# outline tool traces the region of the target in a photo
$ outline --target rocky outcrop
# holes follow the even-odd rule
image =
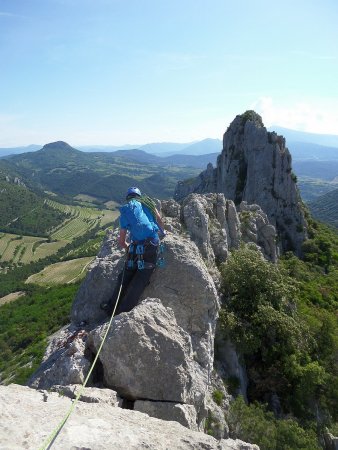
[[[267,216],[257,204],[249,205],[245,202],[241,202],[238,213],[232,200],[226,200],[224,194],[191,194],[182,201],[182,221],[190,237],[197,245],[202,256],[210,263],[219,263],[225,261],[230,250],[237,248],[241,242],[250,242],[254,243],[258,246],[265,257],[273,262],[277,261],[278,252],[276,242],[277,237],[275,228],[269,222]]]
[[[156,401],[180,403],[197,405],[203,401],[203,384],[196,375],[195,371],[191,341],[188,334],[181,328],[177,324],[173,311],[169,308],[164,307],[158,299],[146,299],[129,313],[120,315],[116,317],[107,337],[106,344],[102,349],[100,359],[103,366],[104,380],[104,385],[115,389],[121,396],[130,400],[145,399]],[[105,324],[98,327],[89,334],[88,345],[95,354],[101,342],[106,326]]]
[[[65,386],[75,384],[82,384],[89,370],[91,361],[85,344],[86,337],[86,333],[74,326],[75,325],[71,325],[62,329],[50,338],[50,342],[46,350],[44,357],[40,366],[28,382],[30,386],[41,389],[48,389],[57,384]]]
[[[116,284],[118,276],[123,267],[124,261],[124,251],[118,248],[116,233],[108,233],[96,258],[92,264],[84,282],[82,283],[76,296],[72,306],[71,317],[72,323],[77,324],[85,321],[88,326],[95,325],[101,321],[106,319],[106,313],[100,308],[100,304],[107,301],[112,295]]]
[[[192,429],[201,428],[206,415],[205,398],[213,362],[213,344],[219,307],[217,290],[197,247],[191,240],[182,236],[170,235],[166,239],[166,268],[154,272],[150,285],[145,290],[142,302],[130,312],[115,317],[99,358],[98,369],[90,379],[89,385],[100,385],[114,390],[123,398],[133,402],[139,400],[153,402],[171,403],[166,406],[148,409],[157,412],[163,417],[164,411],[169,412],[168,421],[179,411],[171,408],[175,404],[187,405],[190,417],[197,418]],[[100,303],[107,300],[113,291],[123,261],[120,250],[116,249],[116,234],[110,232],[88,275],[80,288],[72,307],[72,324],[55,335],[51,340],[42,365],[30,380],[30,385],[40,389],[47,389],[57,385],[82,383],[105,332],[106,320],[100,307]],[[191,424],[191,418],[185,422]],[[191,414],[192,407],[196,413]]]
[[[129,450],[155,449],[160,450],[172,449],[183,450],[260,450],[256,445],[247,444],[239,440],[227,439],[218,440],[203,433],[190,430],[176,422],[169,422],[150,417],[143,413],[111,406],[106,403],[93,403],[79,402],[75,410],[54,442],[52,448],[56,450],[72,449]],[[49,434],[64,417],[71,404],[71,399],[53,392],[40,391],[17,385],[0,386],[0,449],[27,449],[40,448]]]
[[[281,243],[281,250],[293,250],[301,255],[301,245],[306,236],[306,226],[300,198],[292,170],[290,153],[285,144],[285,139],[273,132],[268,132],[263,125],[261,117],[253,111],[248,111],[242,115],[237,116],[230,125],[223,137],[223,149],[217,160],[217,166],[214,170],[211,165],[195,179],[179,183],[176,189],[175,196],[176,200],[181,200],[191,193],[203,193],[212,192],[223,193],[226,199],[233,200],[238,207],[243,200],[249,205],[258,204],[267,216],[270,223],[276,227]]]
[[[172,229],[165,239],[165,267],[155,271],[138,304],[132,311],[118,315],[113,320],[95,368],[82,395],[81,400],[134,409],[164,420],[177,422],[192,430],[206,430],[219,439],[228,438],[228,429],[224,413],[228,408],[230,397],[226,392],[222,381],[212,369],[219,367],[214,364],[214,343],[220,300],[218,292],[219,278],[217,263],[225,261],[230,250],[239,246],[241,241],[252,240],[267,258],[275,260],[277,252],[274,243],[275,230],[259,206],[242,203],[239,213],[233,201],[225,199],[224,194],[212,194],[201,195],[190,194],[181,205],[173,200],[163,202],[161,211],[165,213],[166,230]],[[108,301],[113,292],[124,263],[124,252],[117,248],[117,232],[109,231],[99,253],[78,292],[72,306],[71,324],[51,337],[42,365],[28,383],[38,389],[54,390],[74,399],[78,388],[73,385],[83,383],[93,360],[98,351],[107,327],[107,318],[99,305]],[[225,364],[221,368],[224,379],[238,374],[237,368],[229,367]],[[222,392],[222,405],[214,397],[214,390]],[[100,389],[105,389],[105,395],[100,395]]]

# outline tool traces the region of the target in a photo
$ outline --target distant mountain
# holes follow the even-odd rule
[[[125,158],[136,161],[142,163],[156,164],[168,166],[172,165],[193,167],[197,168],[204,169],[210,161],[214,165],[215,165],[218,153],[213,153],[200,155],[176,154],[169,156],[159,156],[148,153],[142,150],[120,150],[110,154],[114,157],[120,157]]]
[[[338,160],[338,147],[333,147],[325,146],[317,144],[301,142],[297,142],[287,141],[286,144],[290,151],[292,156],[293,160],[314,160],[321,161]]]
[[[0,148],[0,158],[4,156],[10,155],[13,154],[20,154],[28,152],[32,152],[38,150],[42,148],[42,145],[38,145],[32,144],[31,145],[19,147],[12,147],[4,148]]]
[[[81,146],[77,146],[78,149],[85,152],[111,152],[119,150],[126,150],[137,149],[141,147],[140,145],[131,145],[127,144],[127,145],[116,146],[110,145],[95,145]]]
[[[338,229],[338,188],[319,197],[314,201],[308,204],[309,207],[313,216],[319,220],[325,222],[334,226]]]
[[[32,180],[39,189],[51,191],[61,196],[68,197],[74,197],[79,194],[85,194],[90,195],[103,202],[109,200],[122,201],[126,190],[130,185],[134,185],[137,178],[137,185],[149,195],[161,198],[172,197],[177,181],[196,175],[198,169],[181,165],[176,165],[172,168],[173,163],[157,156],[148,154],[139,150],[128,150],[113,152],[85,152],[75,149],[64,142],[60,141],[45,145],[41,150],[20,155],[12,155],[2,160],[3,164],[9,165],[25,180]],[[194,159],[193,155],[187,158]]]
[[[174,143],[166,142],[162,143],[152,143],[143,145],[138,148],[146,152],[158,155],[163,154],[168,154],[166,155],[177,153],[181,151],[193,144],[192,142],[188,143]]]
[[[198,142],[194,143],[184,148],[184,149],[180,152],[185,154],[186,155],[204,155],[210,153],[221,153],[222,149],[222,141],[219,139],[214,139],[208,138]]]
[[[303,142],[338,148],[338,135],[322,134],[311,133],[294,130],[277,126],[273,126],[268,128],[269,131],[274,131],[278,134],[283,135],[286,139],[286,145],[289,146],[290,142]]]

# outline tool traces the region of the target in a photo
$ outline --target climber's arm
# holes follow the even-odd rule
[[[162,229],[163,231],[164,229],[164,224],[161,216],[158,210],[156,209],[155,210],[156,221],[157,223]]]
[[[121,228],[120,231],[118,241],[120,246],[126,249],[128,248],[128,243],[126,241],[127,229]]]

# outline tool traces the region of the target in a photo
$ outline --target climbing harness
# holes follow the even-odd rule
[[[138,259],[137,264],[137,266],[139,270],[143,270],[145,268],[144,253],[144,245],[140,244],[138,244],[136,248],[136,254]]]
[[[165,263],[164,256],[165,246],[163,242],[161,242],[158,249],[157,265],[159,268],[163,268],[165,267]]]
[[[129,246],[127,258],[127,269],[132,270],[136,266],[138,270],[149,269],[156,267],[161,268],[165,268],[165,263],[164,256],[165,246],[163,242],[158,245],[156,265],[148,262],[144,261],[144,257],[145,249],[147,245],[154,245],[150,241],[146,240],[141,242],[136,241],[131,243]]]
[[[106,339],[114,317],[118,303],[120,299],[124,277],[125,269],[125,264],[124,267],[120,286],[117,298],[111,317],[100,345],[94,360],[92,364],[85,380],[79,390],[71,406],[68,411],[60,422],[56,427],[50,434],[46,439],[43,444],[38,450],[49,450],[52,446],[57,437],[70,416],[74,410],[76,405],[79,400],[88,381],[92,373],[101,351]]]

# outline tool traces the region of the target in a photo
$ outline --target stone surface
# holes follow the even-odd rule
[[[130,400],[143,399],[187,403],[199,406],[203,400],[203,385],[195,370],[190,336],[183,329],[177,325],[172,309],[163,306],[158,299],[146,299],[128,313],[123,313],[115,318],[108,334],[105,345],[102,349],[100,356],[104,372],[104,385],[117,391],[119,395]],[[96,353],[107,325],[102,325],[90,332],[88,342],[91,349]]]
[[[202,256],[210,263],[220,263],[225,261],[230,250],[238,247],[240,242],[252,242],[256,244],[266,258],[274,262],[277,262],[276,229],[270,224],[267,216],[258,205],[249,205],[245,202],[241,203],[238,214],[233,201],[225,199],[224,194],[210,194],[191,194],[186,197],[182,203],[183,215],[183,222],[191,238],[197,245]]]
[[[122,399],[117,395],[116,391],[109,389],[104,388],[88,387],[82,388],[81,385],[55,385],[51,387],[51,391],[56,392],[60,395],[67,397],[71,399],[75,399],[81,389],[81,395],[79,401],[90,403],[105,403],[117,407],[122,407]]]
[[[240,203],[239,212],[239,218],[241,225],[242,240],[247,243],[255,243],[259,248],[265,257],[273,262],[277,262],[278,254],[278,250],[276,245],[277,237],[276,230],[274,226],[270,224],[267,215],[262,210],[259,205],[253,204],[249,205],[244,201]]]
[[[325,450],[338,450],[338,437],[329,432],[330,431],[326,428],[324,432],[324,438]]]
[[[173,310],[177,323],[191,338],[192,345],[195,359],[206,374],[212,368],[213,358],[213,342],[216,323],[220,306],[219,299],[214,281],[208,272],[207,268],[195,244],[189,239],[175,235],[168,235],[165,240],[165,267],[156,271],[152,276],[150,285],[145,290],[141,299],[148,297],[159,298],[164,306],[168,306]]]
[[[233,344],[230,340],[226,340],[223,336],[223,333],[217,329],[215,339],[215,361],[214,368],[222,379],[226,380],[230,378],[237,380],[238,388],[235,394],[241,394],[247,402],[247,391],[248,381],[245,367]]]
[[[71,317],[72,323],[79,324],[86,321],[86,325],[92,326],[101,321],[106,319],[106,313],[100,308],[100,304],[106,302],[112,295],[114,290],[118,275],[123,268],[125,252],[119,249],[117,243],[117,232],[109,231],[98,254],[79,289],[72,306]]]
[[[90,361],[86,356],[86,333],[72,326],[68,326],[53,335],[47,348],[42,363],[36,372],[32,376],[28,382],[29,386],[41,389],[47,389],[57,384],[61,385],[82,384],[90,368]]]
[[[190,430],[175,422],[170,422],[150,417],[142,413],[113,407],[105,403],[91,404],[79,402],[74,411],[52,445],[55,450],[75,449],[98,450],[165,450],[169,449],[186,450],[259,450],[258,446],[231,439],[218,441],[212,437],[202,433]],[[45,440],[64,417],[71,404],[71,400],[65,397],[60,397],[57,393],[41,392],[26,387],[16,385],[0,386],[0,450],[16,450],[41,448]]]
[[[198,431],[197,422],[197,417],[195,408],[191,405],[167,402],[159,402],[145,401],[137,400],[134,405],[134,410],[142,412],[147,414],[152,417],[155,417],[159,419],[170,421],[175,421],[188,428],[192,430]]]
[[[301,245],[306,237],[306,224],[300,198],[292,170],[290,152],[286,147],[284,138],[266,130],[259,115],[252,111],[236,117],[228,128],[223,138],[223,149],[217,160],[217,166],[214,170],[211,165],[195,179],[179,183],[176,188],[175,199],[180,201],[192,192],[199,193],[215,192],[224,194],[226,199],[233,200],[237,206],[244,200],[249,204],[258,204],[268,217],[269,221],[276,229],[281,240],[282,250],[294,250],[301,255]]]

